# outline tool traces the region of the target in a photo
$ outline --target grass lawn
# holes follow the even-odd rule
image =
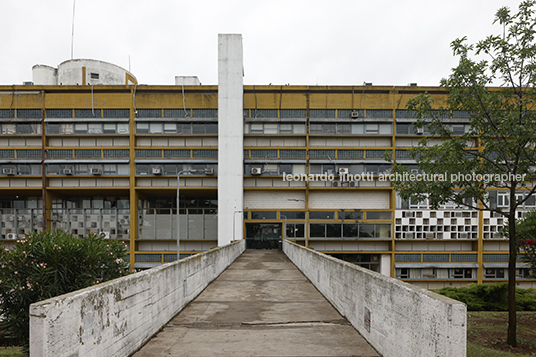
[[[6,347],[8,348],[2,347],[0,347],[0,357],[22,357],[24,356],[22,352],[21,348],[14,348]]]
[[[468,311],[467,316],[468,325],[467,328],[467,357],[523,357],[536,356],[536,312],[517,312],[517,329],[518,347],[511,349],[506,343],[506,337],[508,316],[506,312],[478,312]]]

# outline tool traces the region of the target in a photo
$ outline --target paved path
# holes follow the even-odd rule
[[[247,250],[235,262],[214,281],[193,301],[175,317],[133,357],[210,356],[380,356],[361,336],[330,304],[289,260],[282,252],[275,250]]]

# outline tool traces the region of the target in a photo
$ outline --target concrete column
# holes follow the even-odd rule
[[[391,270],[391,255],[389,254],[383,254],[381,255],[380,266],[380,272],[381,274],[386,276],[390,276]]]
[[[243,208],[243,130],[244,126],[243,119],[243,61],[242,38],[241,34],[218,34],[218,41],[218,246],[227,245],[231,241],[243,238],[242,212]]]

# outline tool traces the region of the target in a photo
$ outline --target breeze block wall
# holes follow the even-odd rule
[[[30,357],[77,357],[128,356],[137,350],[202,291],[212,281],[245,251],[245,239],[195,255],[182,260],[162,265],[151,269],[80,290],[36,303],[30,306]]]
[[[434,356],[439,357],[466,356],[466,305],[457,301],[404,282],[329,256],[284,240],[282,249],[288,257],[333,305],[366,339],[383,357],[415,356]]]

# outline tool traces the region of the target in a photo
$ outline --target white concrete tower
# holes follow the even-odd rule
[[[243,239],[243,226],[242,222],[243,210],[243,134],[244,127],[243,116],[243,59],[242,38],[241,34],[218,34],[218,41],[218,246],[225,245],[236,239]]]

